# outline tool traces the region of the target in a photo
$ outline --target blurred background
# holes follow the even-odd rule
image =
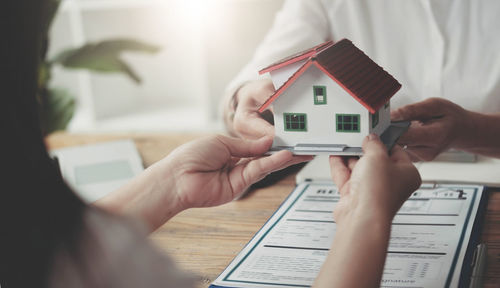
[[[272,24],[275,13],[280,9],[284,0],[61,0],[49,31],[48,59],[56,58],[65,50],[111,39],[132,39],[160,48],[154,53],[145,53],[138,51],[125,51],[119,56],[140,78],[142,83],[138,83],[123,73],[103,73],[82,69],[69,69],[61,65],[53,65],[47,86],[64,90],[75,99],[75,111],[66,130],[73,132],[90,132],[177,131],[223,131],[223,126],[218,113],[220,100],[228,83],[250,59],[258,44]]]

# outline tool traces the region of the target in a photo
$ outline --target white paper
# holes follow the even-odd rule
[[[423,162],[419,162],[415,164],[424,182],[447,183],[454,183],[477,184],[493,187],[500,187],[500,163],[500,159],[491,158],[482,156],[478,156],[476,162],[439,161]],[[320,155],[308,163],[296,176],[296,183],[301,183],[307,180],[322,181],[331,181],[330,169],[327,155]]]
[[[464,256],[483,189],[479,186],[448,185],[436,188],[424,187],[416,191],[400,210],[393,221],[391,236],[381,287],[457,287]],[[333,211],[339,198],[338,192],[333,184],[323,183],[305,183],[299,185],[271,218],[216,280],[212,285],[230,287],[309,287],[313,282],[330,248],[336,228],[333,218]]]
[[[142,161],[136,148],[132,140],[120,140],[87,145],[82,145],[59,149],[50,151],[50,155],[58,157],[61,172],[64,179],[86,202],[91,203],[122,186],[135,176],[143,171]]]

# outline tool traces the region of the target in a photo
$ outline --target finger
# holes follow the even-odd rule
[[[434,159],[440,152],[437,148],[433,147],[419,146],[410,146],[405,150],[412,155],[420,161],[430,161]]]
[[[416,154],[412,153],[408,148],[403,150],[405,151],[405,152],[409,157],[412,162],[419,162],[423,161],[423,160],[419,158]]]
[[[234,193],[238,193],[250,185],[261,179],[266,175],[274,171],[279,170],[296,161],[307,159],[306,157],[294,157],[290,151],[281,151],[270,156],[253,159],[240,165],[237,165],[230,173],[230,182],[233,188]]]
[[[352,171],[354,168],[359,159],[358,157],[351,157],[347,158],[347,160],[348,168]]]
[[[393,149],[391,151],[390,155],[390,159],[394,161],[396,163],[410,163],[412,162],[410,157],[401,146],[397,145],[394,145]]]
[[[285,163],[281,166],[276,169],[275,169],[272,171],[280,170],[293,165],[301,163],[310,161],[314,159],[314,156],[310,155],[294,155],[289,161]]]
[[[408,165],[404,164],[397,167],[399,172],[398,177],[395,182],[399,186],[398,191],[401,191],[402,201],[406,200],[414,191],[420,187],[422,181],[420,175],[418,171],[414,165]]]
[[[259,138],[265,135],[274,135],[274,127],[259,114],[258,110],[261,106],[274,92],[274,87],[270,79],[262,79],[264,80],[251,81],[240,87],[240,88],[237,94],[238,104],[236,105],[236,109],[233,121],[233,125],[234,131],[244,138],[254,139]]]
[[[249,140],[238,138],[229,137],[221,135],[215,136],[215,140],[220,142],[233,157],[252,157],[259,156],[263,154],[268,151],[271,146],[273,141],[272,137],[268,136],[263,137],[257,140]]]
[[[241,87],[240,91],[238,92],[239,96],[240,104],[247,106],[251,106],[255,108],[259,108],[267,99],[273,95],[275,91],[274,86],[271,79],[263,79],[249,82]]]
[[[440,125],[432,124],[428,125],[424,125],[414,122],[413,121],[408,130],[399,138],[398,143],[404,145],[429,145],[434,143],[437,138],[441,136],[441,133],[445,133],[442,130]]]
[[[314,155],[294,155],[291,161],[292,162],[294,162],[294,164],[303,163],[301,162],[306,162],[310,161],[314,159]]]
[[[348,167],[345,162],[345,158],[340,156],[330,156],[329,159],[331,175],[332,179],[338,188],[340,190],[349,179],[350,179],[351,171]]]
[[[314,156],[310,155],[293,155],[291,159],[280,167],[274,170],[280,170],[286,168],[286,167],[301,163],[310,161],[314,159]],[[237,165],[247,165],[245,164],[249,162],[257,159],[253,158],[241,158],[233,157],[232,161],[229,166],[230,167],[234,167]]]
[[[409,185],[407,185],[408,189],[410,190],[408,195],[407,198],[416,190],[419,189],[422,183],[422,179],[420,174],[417,168],[413,165],[410,167],[407,168],[411,170],[410,171],[408,174],[411,180]]]
[[[351,181],[348,180],[341,188],[338,188],[338,191],[341,197],[345,197],[345,196],[350,194],[351,190]]]
[[[443,109],[443,100],[436,98],[430,98],[423,101],[405,106],[391,112],[391,121],[414,120],[418,120],[423,121],[437,117],[441,117]]]
[[[231,159],[228,164],[230,166],[228,167],[233,167],[237,165],[241,160],[241,158],[239,157],[231,157]]]
[[[235,115],[233,124],[235,130],[241,137],[249,139],[257,139],[266,136],[274,136],[274,126],[264,119],[255,111],[248,111],[244,112],[239,110]]]
[[[378,155],[388,157],[387,147],[380,141],[379,137],[375,134],[371,134],[364,138],[364,140],[362,146],[363,151],[365,155]]]

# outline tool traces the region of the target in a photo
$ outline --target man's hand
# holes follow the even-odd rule
[[[448,149],[459,145],[457,141],[461,134],[471,130],[469,127],[470,121],[468,121],[469,115],[468,111],[457,105],[447,100],[439,98],[431,98],[420,102],[405,106],[396,110],[391,112],[391,120],[396,121],[405,120],[412,121],[409,130],[397,141],[400,145],[405,146],[408,153],[413,161],[429,161],[433,159],[442,152]]]
[[[226,111],[226,113],[235,113],[231,116],[226,116],[227,121],[226,121],[229,131],[239,137],[247,139],[257,139],[266,136],[274,136],[274,127],[272,124],[272,113],[269,111],[263,114],[267,116],[265,117],[258,112],[258,110],[263,103],[274,93],[274,87],[271,80],[265,79],[246,83],[239,89],[234,97],[234,102],[235,110],[232,112]],[[234,108],[229,108],[230,110]]]

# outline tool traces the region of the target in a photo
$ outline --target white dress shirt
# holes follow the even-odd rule
[[[392,98],[391,105],[395,108],[431,97],[442,97],[450,100],[469,110],[484,112],[500,112],[500,1],[496,0],[310,0],[287,0],[276,16],[275,22],[256,52],[252,60],[228,87],[229,95],[245,81],[257,79],[259,70],[277,60],[325,41],[347,38],[402,83],[402,89]]]

